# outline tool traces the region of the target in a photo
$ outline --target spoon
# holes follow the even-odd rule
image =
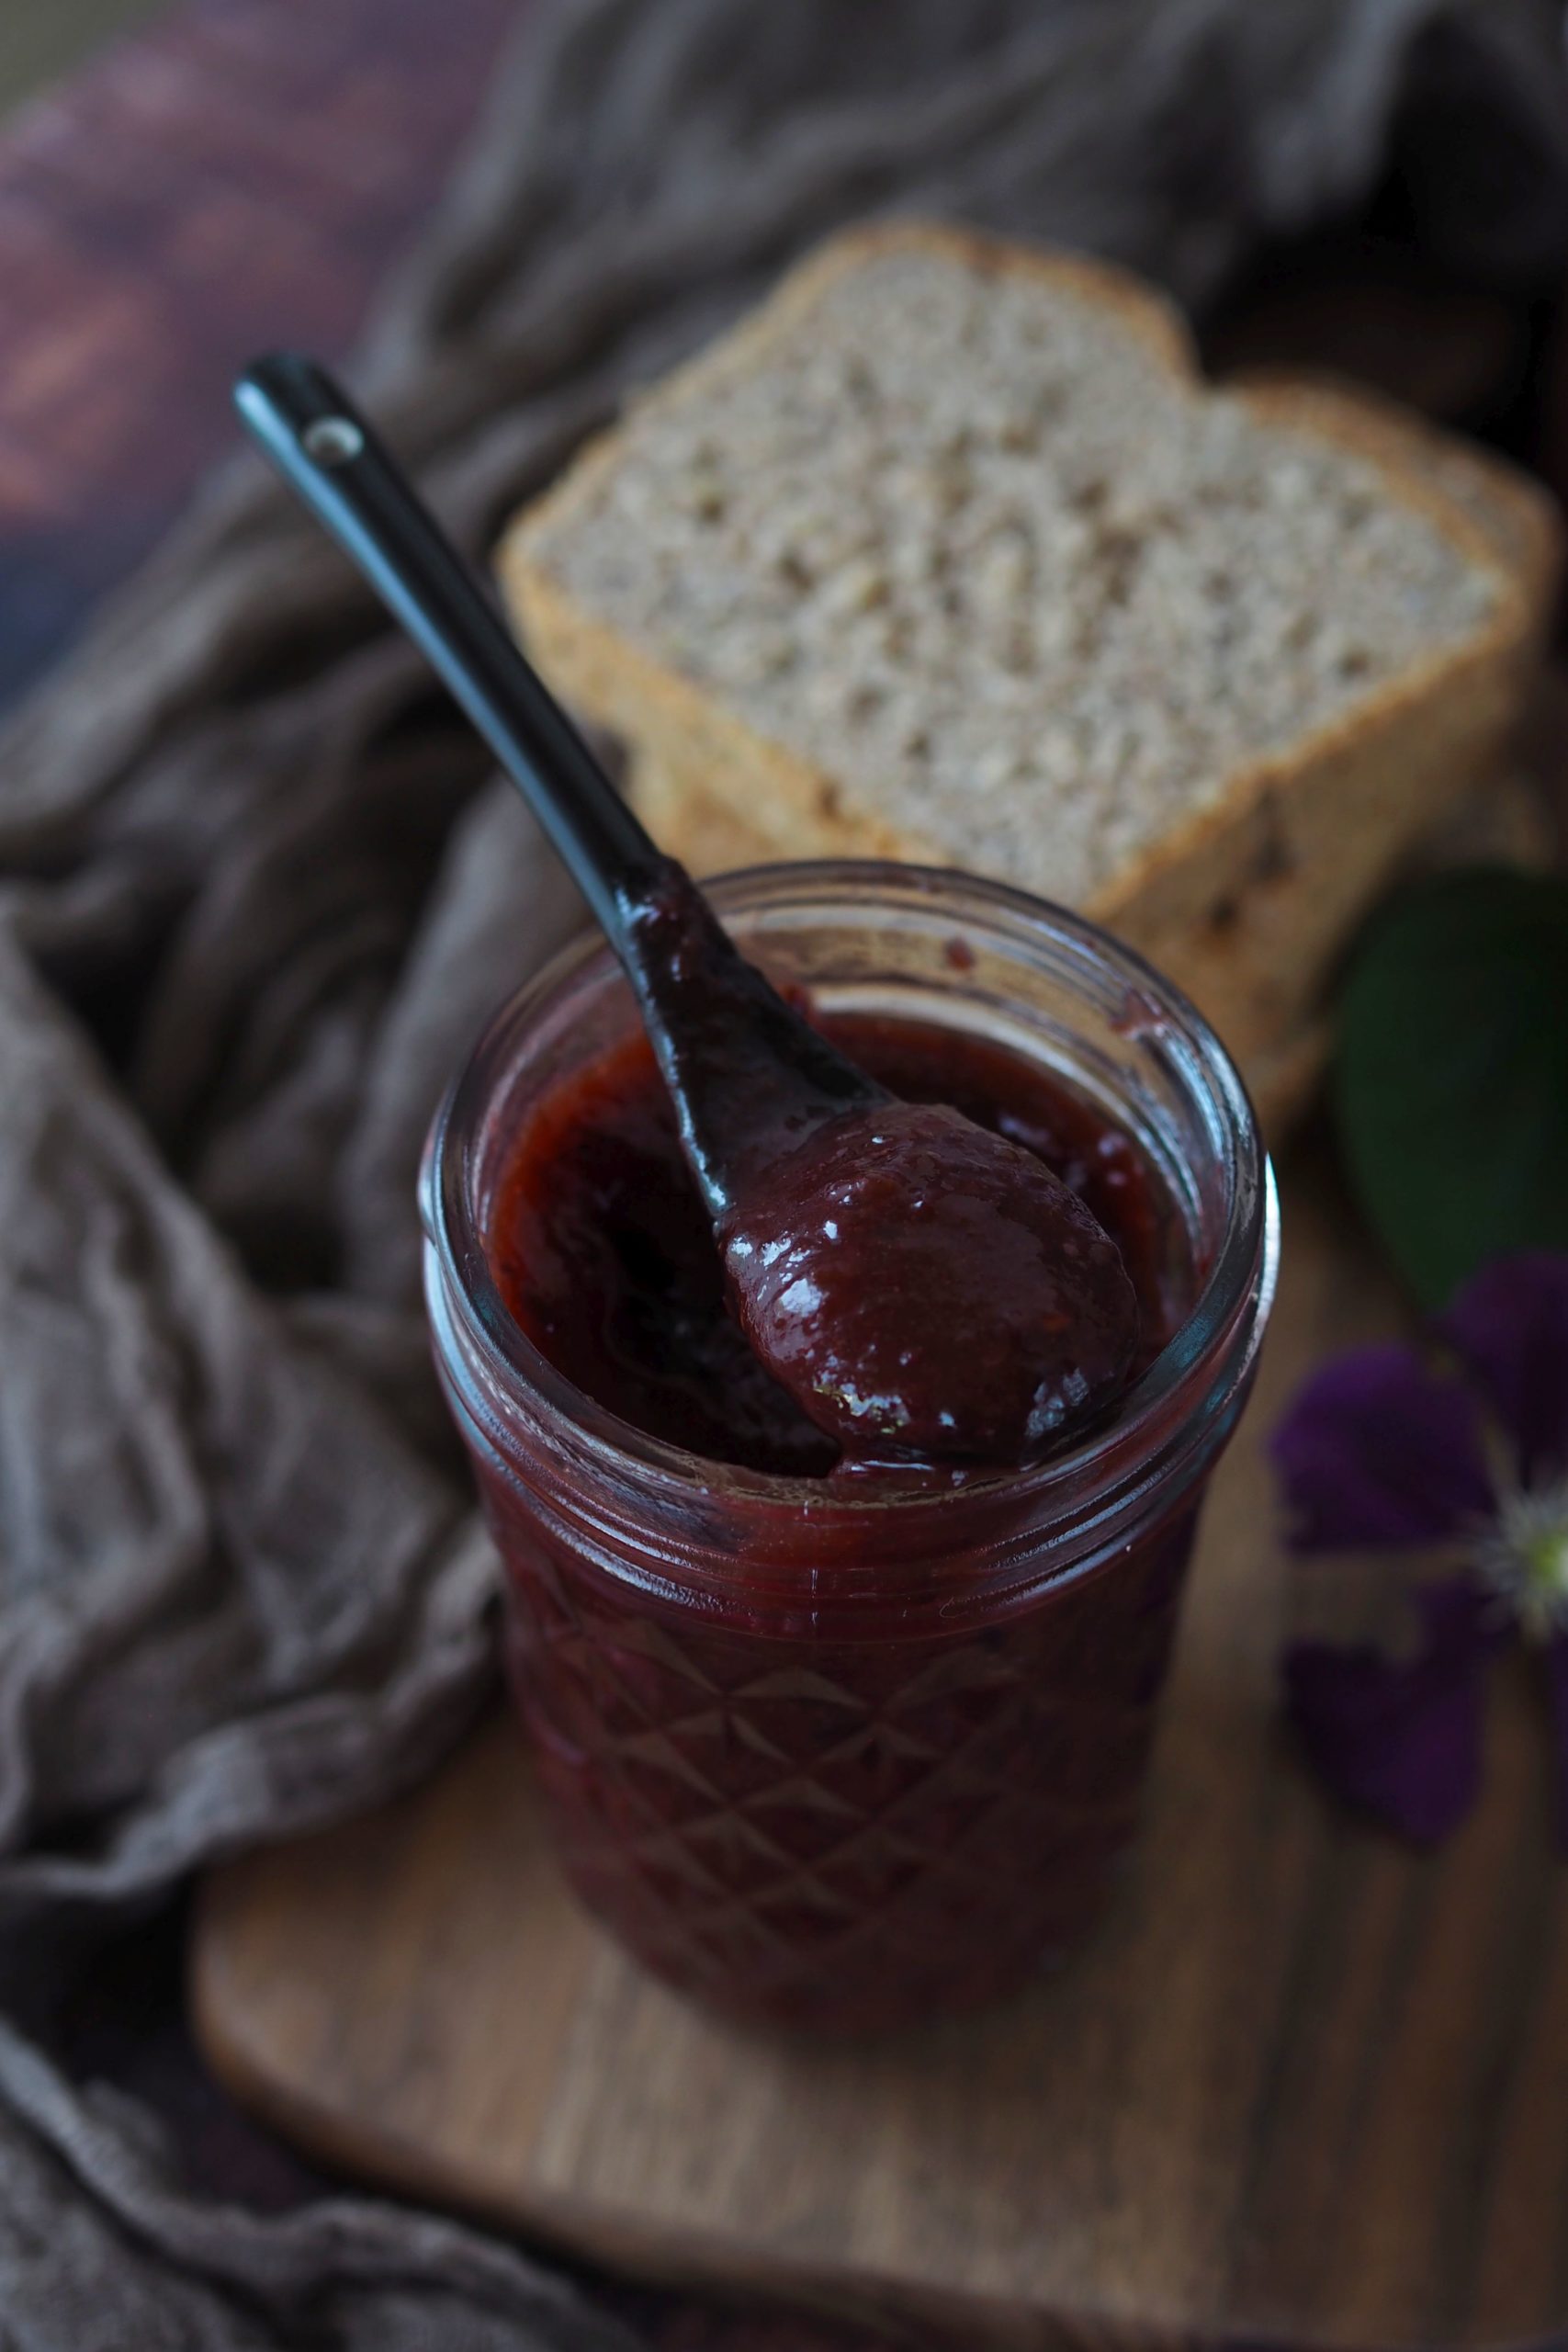
[[[741,956],[684,868],[660,853],[519,649],[491,596],[333,379],[312,359],[281,353],[256,361],[235,385],[236,408],[253,437],[419,646],[524,794],[625,969],[675,1111],[682,1150],[716,1230],[733,1309],[759,1357],[850,1457],[1021,1462],[1110,1399],[1125,1379],[1137,1342],[1137,1305],[1116,1249],[1089,1211],[1032,1154],[942,1108],[901,1102],[841,1053]]]

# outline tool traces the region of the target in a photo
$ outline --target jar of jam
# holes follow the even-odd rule
[[[584,1903],[671,1984],[738,2018],[832,2032],[881,2030],[1005,1996],[1065,1951],[1094,1919],[1132,1838],[1201,1490],[1244,1402],[1271,1298],[1278,1238],[1271,1182],[1244,1088],[1211,1030],[1154,971],[1089,922],[1013,891],[953,873],[840,862],[752,869],[711,888],[739,945],[896,1093],[950,1103],[1043,1154],[1116,1238],[1141,1300],[1144,1356],[1113,1409],[1030,1466],[985,1470],[914,1463],[845,1464],[751,1357],[725,1311],[718,1259],[628,992],[604,946],[585,940],[500,1012],[434,1126],[423,1182],[427,1292],[438,1363],[505,1570],[507,1665],[566,1870]]]

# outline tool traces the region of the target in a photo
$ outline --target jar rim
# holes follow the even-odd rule
[[[791,1516],[908,1523],[972,1496],[992,1503],[1033,1502],[1103,1486],[1146,1448],[1150,1430],[1190,1393],[1196,1409],[1249,1297],[1257,1306],[1230,1387],[1246,1378],[1271,1303],[1278,1263],[1278,1210],[1272,1174],[1243,1080],[1211,1025],[1184,995],[1140,955],[1088,918],[1012,887],[956,869],[880,860],[835,859],[757,865],[705,879],[704,888],[721,916],[852,891],[857,898],[942,899],[943,921],[1045,922],[1056,938],[1110,963],[1160,1025],[1179,1032],[1221,1121],[1230,1160],[1227,1226],[1187,1317],[1121,1402],[1111,1423],[1039,1462],[986,1472],[957,1491],[943,1487],[890,1488],[879,1480],[863,1487],[717,1462],[641,1430],[581,1390],[544,1354],[512,1316],[495,1278],[468,1184],[468,1141],[478,1130],[491,1059],[500,1043],[527,1027],[572,983],[615,967],[611,950],[592,928],[571,941],[495,1012],[448,1089],[431,1127],[420,1184],[424,1230],[487,1365],[545,1433],[614,1480],[634,1479],[650,1496],[677,1508],[696,1497]]]

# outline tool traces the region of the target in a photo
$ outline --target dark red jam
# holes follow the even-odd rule
[[[1062,1565],[1063,1498],[987,1483],[995,1474],[938,1466],[917,1499],[891,1510],[836,1468],[834,1447],[758,1365],[726,1310],[720,1261],[649,1050],[635,1039],[566,1079],[532,1112],[495,1188],[487,1239],[502,1290],[518,1321],[559,1371],[624,1421],[713,1461],[819,1480],[821,1500],[760,1499],[719,1473],[619,1518],[468,1407],[452,1387],[508,1578],[507,1660],[565,1867],[582,1899],[642,1961],[679,1988],[743,2020],[833,2032],[881,2031],[1012,1993],[1094,1919],[1134,1828],[1201,1487],[1195,1472],[1159,1481],[1111,1541],[1078,1534]],[[1145,1363],[1187,1313],[1193,1285],[1182,1226],[1139,1148],[1067,1088],[1009,1052],[936,1027],[856,1018],[831,1024],[852,1057],[899,1097],[947,1102],[1038,1153],[1084,1201],[1118,1246],[1138,1295]]]
[[[760,1363],[726,1306],[723,1268],[706,1212],[681,1157],[672,1111],[649,1046],[637,1035],[558,1089],[534,1115],[500,1186],[490,1235],[499,1285],[515,1319],[558,1370],[600,1404],[649,1434],[711,1459],[786,1475],[829,1476],[840,1452]],[[1138,1300],[1141,1337],[1134,1375],[1165,1345],[1188,1290],[1179,1234],[1147,1161],[1124,1135],[1042,1069],[1004,1049],[931,1025],[843,1015],[823,1024],[849,1057],[907,1102],[947,1104],[1032,1153],[1066,1184],[1116,1245]],[[948,1351],[962,1350],[961,1301],[914,1300],[886,1289],[864,1308]]]

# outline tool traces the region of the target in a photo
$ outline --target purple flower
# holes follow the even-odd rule
[[[1291,1518],[1292,1548],[1305,1554],[1370,1549],[1442,1549],[1448,1572],[1416,1589],[1417,1637],[1411,1655],[1395,1657],[1371,1645],[1297,1644],[1285,1657],[1288,1709],[1314,1768],[1336,1792],[1424,1846],[1440,1841],[1470,1810],[1481,1780],[1483,1690],[1491,1657],[1518,1640],[1542,1654],[1551,1717],[1561,1843],[1568,1851],[1568,1253],[1528,1252],[1494,1260],[1468,1283],[1432,1328],[1430,1351],[1393,1344],[1351,1351],[1308,1380],[1275,1432],[1271,1452]]]

